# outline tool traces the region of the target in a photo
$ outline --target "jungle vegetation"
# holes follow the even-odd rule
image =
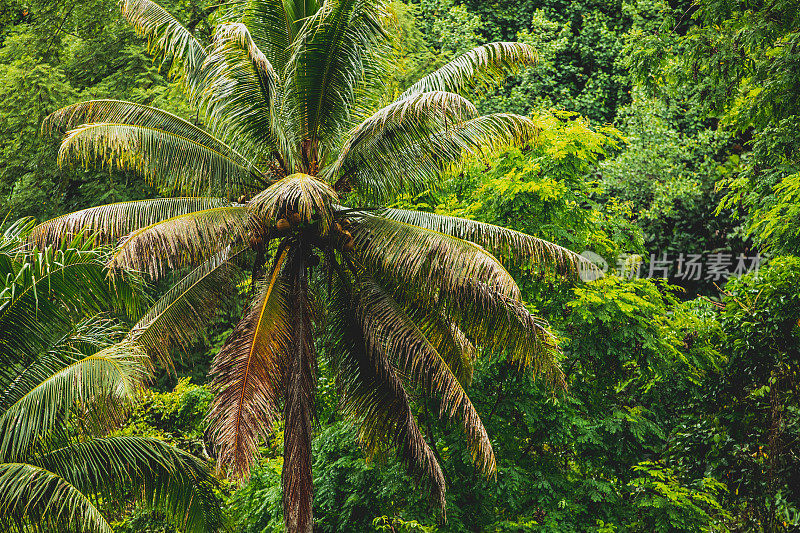
[[[794,2],[615,0],[560,1],[173,0],[0,0],[0,198],[4,217],[0,247],[0,527],[13,531],[473,532],[568,531],[793,531],[800,527],[800,306],[798,110],[800,99],[800,11]]]

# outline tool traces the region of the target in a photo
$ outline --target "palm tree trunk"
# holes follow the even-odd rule
[[[285,410],[284,453],[284,462],[282,474],[283,494],[283,508],[286,531],[290,533],[313,533],[312,503],[313,499],[311,443],[312,437],[312,423],[314,415],[315,359],[312,334],[312,315],[304,262],[304,251],[301,246],[293,249],[290,267],[292,276],[291,303],[293,311],[291,367],[288,374]]]

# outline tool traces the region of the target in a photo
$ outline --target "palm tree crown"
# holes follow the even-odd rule
[[[187,532],[216,531],[221,522],[212,476],[201,461],[156,439],[109,434],[124,412],[124,404],[131,400],[149,370],[149,356],[130,339],[121,339],[125,331],[103,312],[113,306],[129,312],[136,308],[136,284],[122,276],[109,283],[103,252],[68,242],[63,248],[51,247],[30,252],[23,249],[24,236],[34,225],[23,219],[0,236],[0,447],[0,531],[41,531],[108,532],[112,531],[104,511],[118,509],[135,497],[162,508]]]
[[[521,233],[469,220],[383,207],[399,194],[430,189],[441,174],[469,155],[534,141],[538,129],[529,118],[511,114],[480,115],[464,95],[501,79],[517,66],[534,64],[534,51],[519,43],[492,43],[472,50],[418,81],[396,98],[383,94],[382,74],[389,59],[386,30],[392,19],[381,0],[249,0],[223,17],[210,44],[203,46],[174,18],[151,0],[122,0],[122,12],[181,81],[190,100],[203,113],[204,128],[149,106],[111,100],[84,102],[60,110],[45,120],[44,131],[67,131],[58,156],[62,165],[78,161],[142,173],[170,196],[188,196],[100,206],[61,217],[36,227],[34,241],[47,242],[81,231],[93,231],[101,241],[120,242],[110,261],[111,267],[138,270],[156,279],[172,269],[192,269],[139,322],[131,335],[160,356],[171,343],[188,342],[213,314],[215,302],[229,294],[246,264],[251,283],[251,305],[213,362],[212,374],[218,393],[210,414],[221,466],[245,474],[261,439],[281,412],[285,422],[283,482],[285,523],[289,531],[312,530],[311,445],[319,331],[327,366],[335,374],[345,412],[360,421],[362,441],[373,452],[387,438],[444,508],[444,477],[433,451],[417,425],[411,391],[437,404],[441,417],[460,422],[470,442],[474,461],[487,476],[495,472],[495,460],[487,434],[463,387],[470,381],[477,345],[502,347],[516,363],[561,384],[555,342],[544,322],[530,315],[520,300],[520,291],[501,261],[564,273],[574,272],[580,258],[565,249]]]

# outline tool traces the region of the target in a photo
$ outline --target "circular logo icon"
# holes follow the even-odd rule
[[[593,281],[601,278],[608,269],[608,263],[603,257],[596,253],[589,250],[585,250],[579,254],[586,261],[581,261],[579,265],[579,275],[582,281]]]

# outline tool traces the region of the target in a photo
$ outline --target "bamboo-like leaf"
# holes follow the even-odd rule
[[[249,216],[248,208],[240,205],[208,209],[180,215],[139,229],[128,235],[116,250],[109,262],[109,267],[117,269],[130,269],[147,273],[150,277],[157,279],[170,270],[186,266],[194,266],[199,264],[234,244],[246,242]]]
[[[288,531],[309,533],[313,530],[312,507],[313,498],[311,445],[312,441],[312,423],[315,417],[316,363],[313,336],[314,314],[307,282],[302,249],[292,249],[289,267],[291,279],[289,302],[291,313],[291,338],[287,356],[291,358],[288,362],[284,408],[284,459],[282,471],[283,505],[284,522]]]
[[[257,451],[258,439],[268,434],[277,411],[277,398],[283,393],[286,371],[286,356],[291,340],[290,312],[288,308],[288,283],[282,271],[287,251],[283,250],[268,280],[259,287],[258,294],[249,310],[233,331],[223,347],[214,359],[210,373],[217,394],[209,414],[211,429],[218,452],[219,466],[241,477],[247,473]]]
[[[34,465],[24,463],[4,462],[0,464],[0,526],[4,531],[24,533],[29,531],[47,533],[55,531],[73,531],[105,533],[112,533],[112,529],[99,510],[90,499],[67,481],[54,473]]]
[[[514,298],[519,298],[519,289],[511,276],[499,261],[477,244],[444,234],[390,219],[367,215],[355,220],[351,229],[355,242],[355,254],[372,271],[391,271],[393,276],[417,287],[445,287],[449,290],[456,290],[464,280],[478,280],[494,287],[501,293]]]
[[[462,94],[483,86],[493,85],[504,80],[507,76],[523,66],[532,66],[536,64],[536,53],[530,46],[517,42],[496,42],[479,46],[454,59],[430,74],[424,77],[414,84],[399,97],[403,99],[417,93],[429,91],[443,91],[456,92]]]
[[[272,185],[252,199],[250,203],[250,209],[268,225],[274,225],[279,218],[287,217],[292,213],[298,213],[303,223],[310,223],[315,220],[319,220],[321,233],[326,234],[333,218],[333,202],[338,201],[338,196],[328,184],[313,176],[298,173],[285,178]]]
[[[496,473],[495,457],[487,434],[482,422],[462,386],[445,361],[423,333],[399,305],[385,290],[372,280],[361,279],[358,302],[358,316],[366,336],[368,349],[376,349],[397,358],[399,368],[429,395],[435,393],[441,395],[440,416],[459,420],[469,440],[473,460],[484,474],[489,475]]]
[[[74,317],[90,316],[114,308],[133,313],[138,306],[135,290],[128,282],[129,278],[124,275],[110,283],[99,252],[70,249],[61,250],[49,247],[25,259],[22,263],[5,265],[10,269],[3,268],[4,285],[0,291],[0,376],[12,371],[17,364],[25,365],[49,346],[65,330],[71,327]]]
[[[198,533],[216,531],[221,528],[222,519],[217,499],[213,491],[217,483],[200,460],[157,439],[127,436],[109,436],[75,443],[45,453],[32,459],[35,464],[56,474],[86,495],[99,495],[105,500],[125,501],[132,496],[149,507],[162,510],[182,531]]]
[[[565,248],[541,239],[517,231],[478,221],[424,212],[399,209],[385,209],[380,212],[381,216],[474,242],[484,247],[500,259],[505,259],[509,264],[532,267],[545,272],[554,271],[559,274],[573,276],[583,270],[598,270],[593,264],[581,256]]]
[[[133,231],[179,215],[230,205],[226,199],[206,197],[188,197],[184,198],[161,198],[108,204],[90,208],[63,215],[33,227],[28,240],[40,248],[53,244],[58,245],[70,241],[81,232],[91,236],[96,244],[113,243]]]
[[[420,431],[406,392],[400,378],[379,345],[374,345],[374,350],[368,350],[364,332],[357,318],[358,311],[350,290],[337,279],[336,288],[329,304],[331,348],[326,351],[336,375],[344,407],[344,414],[360,423],[360,439],[369,456],[374,456],[388,440],[397,448],[399,457],[416,478],[424,480],[431,492],[432,497],[443,513],[445,502],[445,483],[444,476],[433,452]]]
[[[170,364],[170,350],[174,345],[186,351],[200,333],[204,331],[208,323],[216,314],[218,302],[236,292],[234,281],[237,277],[237,268],[231,263],[237,253],[225,249],[207,260],[170,288],[139,320],[130,331],[129,338],[146,349],[151,354],[168,365]]]
[[[112,169],[134,171],[169,192],[186,192],[195,196],[202,195],[234,197],[250,192],[262,176],[238,157],[221,152],[216,148],[161,128],[115,123],[95,123],[81,126],[69,132],[64,139],[58,153],[58,164],[64,166],[80,161],[87,165],[94,162]]]
[[[196,95],[203,87],[202,65],[206,57],[205,49],[186,27],[162,7],[151,0],[121,0],[120,7],[123,15],[134,27],[139,34],[147,37],[149,45],[150,52],[161,58],[162,62],[175,61],[181,66],[181,72],[171,72],[180,78],[190,95]]]
[[[76,361],[60,369],[39,383],[0,414],[0,457],[4,461],[14,461],[25,457],[32,445],[52,432],[58,422],[63,421],[63,417],[77,407],[94,404],[102,410],[94,420],[108,427],[121,419],[121,409],[125,402],[133,399],[137,389],[146,375],[149,361],[145,353],[134,345],[126,343],[110,347]]]

